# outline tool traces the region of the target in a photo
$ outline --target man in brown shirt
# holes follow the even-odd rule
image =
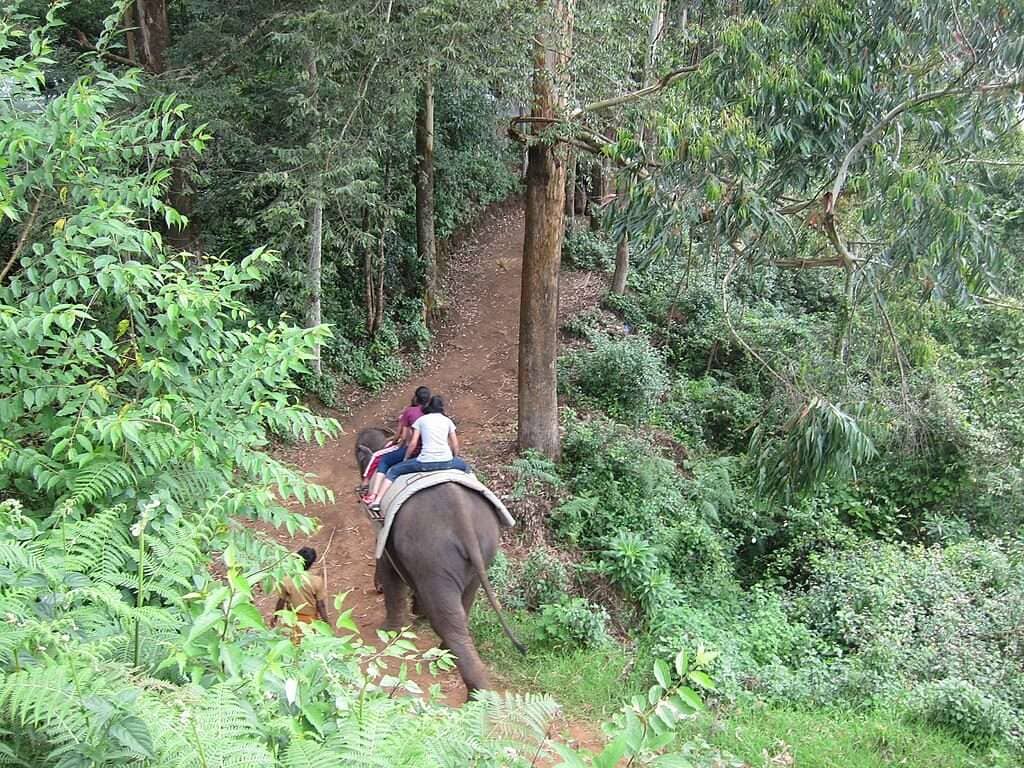
[[[303,559],[306,572],[297,580],[285,577],[278,592],[279,597],[275,609],[275,614],[271,621],[271,627],[277,624],[276,612],[286,607],[295,611],[299,622],[309,623],[319,618],[329,623],[329,619],[325,603],[325,586],[322,578],[310,571],[317,558],[317,552],[309,547],[303,547],[296,553]],[[301,628],[297,625],[293,628],[292,639],[297,645],[302,634]]]

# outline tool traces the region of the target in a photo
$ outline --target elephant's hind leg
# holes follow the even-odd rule
[[[447,649],[455,656],[457,668],[470,694],[475,690],[486,689],[490,687],[487,671],[476,650],[469,633],[467,616],[463,603],[463,594],[454,588],[448,593],[424,596],[425,607],[433,629],[441,639],[443,647]]]
[[[389,557],[386,555],[377,561],[375,580],[382,588],[384,593],[386,614],[384,629],[391,631],[397,631],[409,625],[408,606],[408,588],[395,569]]]
[[[480,579],[474,576],[467,585],[464,590],[462,596],[462,604],[467,620],[471,613],[472,608],[480,587]]]

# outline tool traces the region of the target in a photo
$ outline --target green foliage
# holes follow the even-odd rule
[[[559,602],[567,593],[570,587],[568,573],[564,564],[545,549],[533,549],[523,562],[517,579],[524,606],[534,611],[546,604]]]
[[[911,716],[931,725],[946,729],[968,744],[982,745],[1007,739],[1015,729],[1014,715],[1006,703],[985,693],[967,681],[951,678],[938,681],[921,684],[908,695],[908,708]]]
[[[593,232],[588,228],[580,226],[568,229],[563,241],[562,252],[562,263],[568,268],[577,270],[607,272],[614,268],[615,260],[615,244],[602,234]]]
[[[559,602],[545,604],[541,606],[537,624],[539,636],[544,646],[557,649],[598,646],[609,641],[607,629],[608,615],[605,609],[579,597],[567,598],[563,597]]]
[[[740,453],[747,449],[751,433],[761,414],[761,405],[753,395],[718,382],[710,376],[696,380],[681,378],[676,381],[664,403],[659,407],[654,420],[671,431],[679,441],[687,445],[697,447],[705,446],[714,450]]]
[[[792,761],[803,768],[877,768],[881,766],[905,766],[909,768],[1010,768],[1019,762],[1015,755],[994,749],[972,750],[947,733],[902,718],[899,713],[883,710],[822,708],[818,709],[801,708],[783,703],[766,705],[759,702],[745,702],[724,712],[698,718],[681,729],[684,739],[706,737],[712,744],[734,754],[746,765],[784,764]]]
[[[1004,728],[1003,737],[1019,728],[1024,706],[1020,693],[1024,676],[1024,660],[1016,647],[1004,641],[1013,633],[1021,611],[1022,573],[1019,545],[974,541],[943,548],[909,548],[873,543],[855,551],[813,557],[808,586],[794,595],[795,614],[833,649],[835,667],[848,666],[848,673],[861,674],[862,683],[850,695],[890,698],[919,684],[953,681],[935,690],[936,697],[970,684],[995,708],[1010,713],[1012,728]]]
[[[559,360],[559,384],[567,393],[601,408],[614,417],[637,424],[650,414],[668,387],[668,380],[660,354],[643,336],[619,338],[595,337],[591,348],[573,351]]]
[[[515,499],[522,499],[529,495],[536,495],[546,487],[556,489],[561,486],[561,479],[558,475],[556,464],[538,451],[529,450],[524,452],[510,464],[510,469],[516,479],[512,494]]]
[[[835,404],[816,396],[806,400],[800,399],[795,403],[779,437],[772,439],[765,429],[756,429],[751,440],[751,450],[757,457],[759,490],[769,497],[792,494],[836,478],[842,479],[853,476],[856,468],[874,458],[877,454],[874,444],[868,435],[864,433],[855,418]]]

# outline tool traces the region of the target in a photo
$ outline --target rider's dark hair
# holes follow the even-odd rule
[[[425,386],[420,386],[415,391],[411,404],[413,406],[417,406],[424,407],[431,401],[431,392],[429,388]]]
[[[438,395],[434,395],[430,399],[429,403],[423,408],[425,414],[437,413],[444,414],[444,402],[442,397]]]
[[[305,564],[305,570],[309,570],[316,560],[317,554],[315,549],[308,547],[303,547],[296,552],[303,560]]]

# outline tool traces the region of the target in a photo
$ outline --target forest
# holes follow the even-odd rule
[[[1024,0],[33,0],[5,0],[0,11],[0,767],[286,768],[480,766],[595,768],[1013,768],[1024,756]],[[427,613],[386,631],[394,597],[376,593],[375,533],[355,495],[360,430],[393,425],[418,384],[444,396],[468,462],[516,520],[484,559],[486,600],[458,604],[490,683],[469,686],[463,651],[433,621],[432,595],[413,586]],[[322,574],[327,604],[310,621],[275,597],[311,574]],[[292,555],[306,545],[320,553],[314,566]]]

